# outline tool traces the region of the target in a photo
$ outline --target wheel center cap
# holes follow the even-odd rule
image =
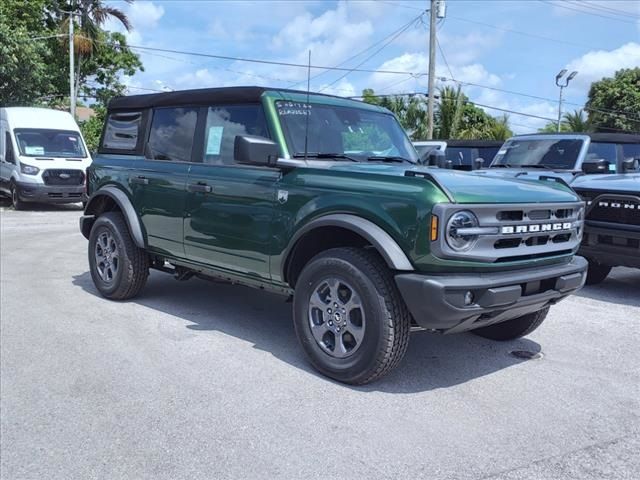
[[[342,319],[341,314],[339,312],[335,312],[334,315],[334,320],[336,323],[340,323]]]

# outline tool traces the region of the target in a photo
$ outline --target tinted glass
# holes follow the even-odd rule
[[[263,109],[261,105],[239,105],[235,106],[213,106],[208,109],[206,123],[204,139],[204,163],[230,165],[234,163],[234,151],[235,137],[239,135],[251,135],[265,137],[269,136]]]
[[[305,150],[305,135],[308,119],[307,152],[311,154],[335,154],[346,155],[357,160],[365,161],[372,156],[394,156],[401,157],[413,162],[417,161],[417,154],[404,131],[395,118],[389,114],[350,107],[281,101],[276,103],[280,120],[286,137],[290,154],[295,157],[303,157]]]
[[[448,147],[445,151],[445,155],[446,159],[452,161],[453,166],[470,166],[472,162],[473,149],[469,147]]]
[[[87,156],[81,139],[79,133],[72,131],[67,131],[44,129],[16,129],[14,132],[21,155],[34,157],[41,156],[52,157],[83,158]]]
[[[11,137],[9,132],[6,132],[5,137],[5,147],[4,158],[6,162],[11,163],[15,163],[15,158],[14,158],[12,142]]]
[[[441,150],[439,145],[414,145],[415,148],[420,158],[424,158],[428,155],[433,151],[437,150]]]
[[[585,161],[591,161],[601,159],[608,161],[611,165],[616,166],[616,156],[617,145],[614,143],[606,143],[592,142],[589,147],[587,155]]]
[[[507,165],[512,167],[516,167],[530,165],[542,165],[549,168],[566,169],[574,169],[581,149],[583,145],[583,141],[578,139],[567,139],[559,140],[555,139],[517,140],[514,139],[506,142],[496,155],[493,165]]]
[[[139,112],[121,113],[110,114],[106,122],[106,126],[103,141],[101,146],[108,149],[125,150],[135,150],[140,132],[142,121],[142,114]]]
[[[187,162],[191,161],[191,155],[197,118],[197,108],[163,108],[154,110],[146,153],[147,157],[156,160],[180,161]]]
[[[486,161],[485,162],[484,165],[489,165],[498,152],[500,147],[478,147],[478,156]]]
[[[624,159],[635,158],[640,158],[640,144],[622,144],[623,155]]]

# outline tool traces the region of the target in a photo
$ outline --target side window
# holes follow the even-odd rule
[[[197,108],[160,108],[154,110],[146,153],[147,158],[155,160],[162,160],[190,162],[198,113]]]
[[[212,106],[208,108],[204,136],[203,162],[207,164],[230,165],[234,164],[234,144],[236,135],[251,135],[269,137],[265,116],[262,105],[247,105],[225,106]]]
[[[113,113],[108,116],[106,124],[102,147],[108,149],[130,151],[135,150],[137,145],[142,123],[142,112],[124,112],[122,113]]]
[[[10,163],[15,164],[15,160],[12,143],[10,133],[6,131],[5,136],[5,148],[4,157],[6,162]]]

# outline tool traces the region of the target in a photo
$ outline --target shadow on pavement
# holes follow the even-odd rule
[[[25,205],[22,211],[46,212],[51,211],[72,211],[83,210],[82,204],[80,203],[57,204],[53,203],[49,204],[45,203],[39,203],[25,202]],[[13,210],[11,199],[0,195],[0,208]]]
[[[194,279],[184,282],[179,282],[164,274],[152,272],[146,287],[137,298],[129,301],[184,319],[187,323],[186,328],[193,330],[216,330],[252,343],[256,348],[269,352],[279,359],[311,374],[322,377],[307,362],[304,353],[298,344],[292,323],[291,304],[286,302],[284,297],[245,287]],[[514,350],[526,350],[536,353],[541,351],[540,345],[528,339],[521,339],[509,342],[494,342],[469,334],[445,336],[423,332],[412,333],[408,352],[403,361],[395,370],[378,382],[360,387],[343,386],[365,392],[378,391],[393,393],[413,393],[448,387],[466,382],[523,362],[509,354]],[[99,296],[88,271],[74,277],[73,283],[92,295]]]
[[[640,269],[620,268],[614,268],[608,277],[601,283],[596,285],[586,286],[575,294],[580,297],[589,298],[595,300],[620,304],[624,305],[640,307]]]

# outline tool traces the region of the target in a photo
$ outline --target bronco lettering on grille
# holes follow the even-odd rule
[[[504,226],[501,227],[501,234],[523,234],[530,233],[553,232],[572,229],[572,222],[565,222],[563,223],[551,223],[528,225]]]

